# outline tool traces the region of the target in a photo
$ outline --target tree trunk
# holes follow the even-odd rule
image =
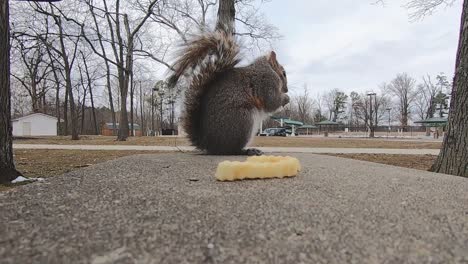
[[[111,82],[110,77],[111,75],[109,62],[105,59],[104,60],[104,61],[106,68],[106,81],[107,91],[109,95],[109,106],[111,111],[113,127],[114,128],[112,131],[113,135],[115,135],[116,122],[116,118],[114,106],[112,93],[111,86]],[[98,39],[104,59],[105,58],[107,58],[106,50],[104,46],[102,38],[102,33],[101,35],[99,24],[97,21],[96,16],[94,12],[93,6],[90,4],[89,6],[91,15],[92,15],[94,23],[96,28]],[[105,5],[105,0],[104,3]],[[96,118],[95,121],[96,123]]]
[[[55,105],[56,109],[56,116],[58,120],[58,132],[61,132],[60,127],[61,129],[60,123],[61,125],[60,105],[60,83],[58,81],[58,77],[56,80],[56,100]],[[57,133],[60,135],[63,133]]]
[[[126,108],[127,104],[127,92],[124,88],[121,91],[121,111],[119,125],[118,136],[117,140],[120,141],[124,141],[128,138],[129,132],[128,117],[128,113]]]
[[[468,28],[468,0],[463,1],[463,8],[461,20],[460,33],[457,55],[450,110],[448,120],[448,126],[446,135],[444,139],[441,151],[436,161],[431,170],[436,172],[468,177]]]
[[[94,99],[92,91],[92,86],[90,83],[89,88],[90,98],[91,102],[92,114],[93,118],[94,130],[95,135],[97,135],[99,134],[97,121],[95,109]]]
[[[92,89],[92,81],[89,73],[89,69],[85,58],[83,53],[81,53],[83,60],[83,61],[85,68],[85,72],[87,80],[87,84],[90,96],[91,106],[93,122],[94,130],[94,134],[97,135],[98,135],[98,129],[96,115],[95,109],[94,100]]]
[[[145,130],[144,120],[143,107],[144,109],[143,101],[144,103],[142,91],[141,81],[139,82],[140,88],[139,86],[140,90],[140,127],[143,137],[143,133]]]
[[[116,114],[115,112],[113,99],[111,87],[110,76],[110,68],[108,64],[106,66],[107,70],[107,74],[106,80],[107,78],[107,85],[106,83],[108,93],[109,95],[109,103],[111,112],[111,116],[114,130],[113,128],[112,132],[114,137],[115,135],[115,130],[117,121],[116,120]]]
[[[131,136],[135,136],[134,133],[134,101],[133,103],[134,97],[134,89],[133,74],[133,70],[130,75],[130,119],[131,129],[130,134]]]
[[[163,133],[163,99],[161,96],[160,103],[160,135],[164,134]]]
[[[219,3],[217,18],[216,30],[220,30],[224,31],[229,34],[234,34],[235,32],[235,0],[220,0]]]
[[[77,126],[77,116],[73,93],[72,89],[71,76],[71,70],[70,66],[68,62],[68,57],[64,54],[63,60],[64,59],[65,70],[66,88],[68,95],[70,107],[71,124],[71,128],[72,140],[77,140],[79,139],[78,135]],[[63,47],[63,52],[66,52],[64,45]]]
[[[44,113],[48,113],[48,111],[46,99],[46,83],[44,83],[42,87],[42,95],[41,112]]]
[[[67,87],[65,87],[65,91],[64,108],[64,131],[63,135],[66,136],[68,136],[68,102],[69,97],[68,95],[68,91]]]
[[[81,127],[80,134],[84,134],[85,114],[85,106],[86,94],[87,94],[86,90],[84,90],[83,101],[82,100],[81,111]]]
[[[70,104],[71,120],[71,128],[72,140],[78,140],[79,138],[77,128],[77,116],[75,104],[73,94],[71,80],[71,74],[69,66],[66,65],[69,63],[65,63],[66,79],[66,84],[68,92]]]
[[[72,140],[79,140],[77,126],[78,119],[77,121],[77,115],[75,103],[73,94],[71,76],[71,67],[68,56],[64,41],[64,35],[62,22],[60,18],[54,18],[58,27],[59,33],[59,40],[61,52],[61,56],[63,60],[64,66],[65,77],[66,85],[66,89],[68,92],[70,106],[71,122],[71,128]]]
[[[34,113],[38,113],[39,111],[38,102],[37,89],[37,85],[35,79],[32,79],[31,82],[31,96],[32,94],[31,100],[32,106],[32,110]]]
[[[116,27],[116,34],[118,41],[118,46],[119,50],[118,55],[119,60],[118,67],[119,84],[120,96],[120,118],[118,134],[117,141],[124,141],[128,138],[129,132],[128,120],[127,103],[129,76],[129,72],[127,67],[124,68],[124,43],[121,35],[120,12],[119,10],[121,1],[117,0],[116,5],[116,17],[115,21]],[[127,39],[128,45],[126,49],[128,51],[134,48],[130,47],[133,43],[130,35],[128,33],[128,27],[126,27],[127,35]],[[127,58],[126,63],[129,64],[130,62],[127,53]],[[127,17],[124,13],[124,23]]]
[[[84,134],[85,115],[85,104],[87,92],[87,89],[84,84],[84,77],[80,65],[79,67],[80,79],[81,85],[83,89],[83,97],[81,107],[81,125],[80,134]],[[84,57],[83,58],[84,60]],[[78,100],[79,102],[79,99]]]
[[[10,74],[10,48],[9,43],[10,39],[9,34],[9,7],[8,9],[9,1],[5,0],[0,3],[0,183],[10,182],[16,178],[16,177],[22,175],[15,168],[13,153],[12,142],[11,110]]]

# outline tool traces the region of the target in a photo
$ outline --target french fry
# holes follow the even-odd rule
[[[254,156],[246,158],[248,159],[244,162],[236,161],[224,161],[219,163],[217,169],[215,177],[220,181],[230,181],[248,179],[255,179],[276,178],[291,177],[296,176],[301,169],[301,166],[299,160],[295,158],[287,156]]]

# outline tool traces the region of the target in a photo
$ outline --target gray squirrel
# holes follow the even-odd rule
[[[169,86],[175,86],[182,76],[189,76],[189,84],[185,91],[183,127],[188,136],[191,143],[198,149],[214,155],[263,155],[262,151],[253,148],[245,149],[255,135],[258,130],[260,122],[289,103],[286,72],[278,62],[274,51],[258,58],[248,66],[242,67],[236,67],[240,61],[239,46],[233,36],[222,31],[215,31],[202,34],[186,44],[181,51],[173,66],[174,72],[170,75],[168,80]]]

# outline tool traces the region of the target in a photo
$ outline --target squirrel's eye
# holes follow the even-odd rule
[[[287,72],[283,71],[283,74],[286,78],[286,73]]]

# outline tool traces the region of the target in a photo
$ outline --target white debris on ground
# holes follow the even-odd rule
[[[22,176],[20,176],[18,177],[11,182],[12,183],[30,182],[34,181],[38,181],[40,182],[45,180],[42,178],[26,178]]]

